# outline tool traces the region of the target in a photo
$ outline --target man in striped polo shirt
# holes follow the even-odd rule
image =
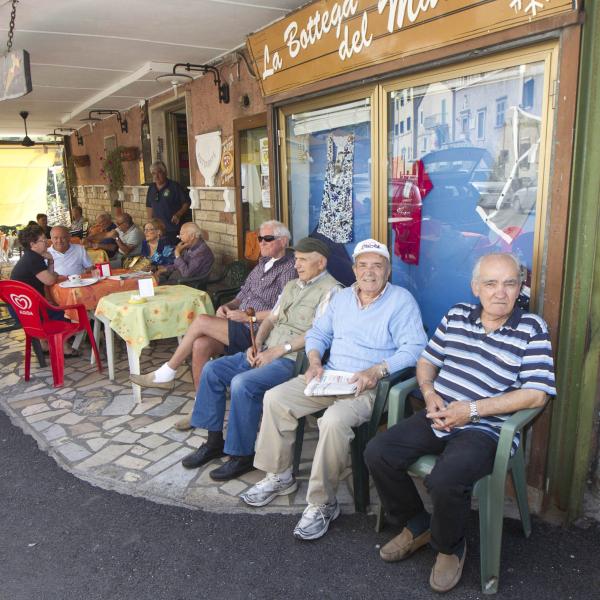
[[[417,379],[425,400],[426,408],[372,439],[365,452],[365,458],[389,519],[402,528],[402,532],[380,549],[382,560],[401,561],[429,542],[438,553],[430,578],[430,585],[435,591],[444,592],[453,588],[460,579],[466,554],[465,529],[470,509],[471,492],[475,482],[492,471],[500,429],[504,420],[518,410],[543,406],[548,396],[555,395],[552,349],[546,323],[536,315],[524,312],[515,305],[522,284],[522,272],[517,258],[510,254],[490,254],[479,259],[473,271],[471,287],[480,304],[457,304],[446,314],[417,363]],[[433,505],[433,514],[427,513],[407,469],[416,459],[425,454],[441,455],[432,472],[425,480]]]

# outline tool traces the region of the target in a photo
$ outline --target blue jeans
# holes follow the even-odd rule
[[[224,422],[227,386],[230,386],[231,401],[226,440],[224,450],[226,454],[237,456],[248,456],[253,454],[257,435],[258,426],[262,413],[262,405],[264,393],[271,388],[291,379],[296,361],[286,358],[279,358],[265,366],[258,368],[251,368],[247,361],[245,351],[229,356],[225,356],[209,362],[204,366],[191,419],[191,425],[213,431],[222,431]]]

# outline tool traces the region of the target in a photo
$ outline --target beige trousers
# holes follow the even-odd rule
[[[357,396],[332,396],[308,397],[303,394],[306,384],[302,375],[266,391],[263,403],[263,416],[256,447],[254,466],[258,469],[272,473],[280,473],[291,467],[293,462],[293,450],[298,419],[323,409],[327,409],[322,417],[318,419],[319,437],[312,466],[307,495],[307,503],[317,505],[334,502],[340,475],[346,464],[351,441],[355,437],[352,428],[370,420],[376,390],[368,390]]]

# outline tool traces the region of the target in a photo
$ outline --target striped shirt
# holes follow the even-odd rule
[[[295,268],[295,258],[293,253],[286,253],[283,257],[277,260],[269,270],[265,272],[265,264],[271,260],[269,257],[261,257],[257,265],[249,274],[235,300],[239,303],[238,310],[245,310],[251,306],[256,312],[265,311],[270,311],[275,305],[287,282],[298,277]]]
[[[478,400],[498,396],[519,389],[536,389],[552,396],[556,395],[551,344],[546,323],[537,315],[525,312],[516,306],[507,321],[497,330],[487,334],[481,321],[481,306],[464,303],[459,303],[452,307],[444,317],[421,356],[440,369],[434,383],[435,390],[446,402]],[[460,428],[475,428],[498,439],[502,424],[511,414],[482,417],[480,423],[469,423]],[[433,429],[439,438],[453,433]],[[518,445],[518,439],[514,439],[513,446]]]

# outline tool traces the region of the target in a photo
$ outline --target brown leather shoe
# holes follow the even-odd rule
[[[191,423],[191,415],[189,415],[181,419],[174,424],[174,428],[180,431],[187,431],[194,428]]]
[[[431,535],[430,530],[427,530],[415,538],[410,530],[405,527],[402,532],[391,540],[380,549],[380,557],[387,562],[394,562],[404,560],[417,550],[425,545],[430,541]]]
[[[430,581],[430,585],[433,590],[437,592],[446,592],[452,589],[457,585],[461,578],[466,554],[466,542],[461,560],[456,554],[447,555],[449,554],[438,553],[436,560],[431,572]]]
[[[149,373],[141,375],[130,374],[130,381],[134,383],[143,387],[163,389],[172,390],[175,385],[175,380],[168,382],[155,382],[154,379],[154,371]]]

